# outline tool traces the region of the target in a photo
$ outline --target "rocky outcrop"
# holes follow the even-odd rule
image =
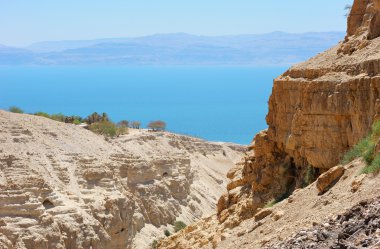
[[[379,34],[380,26],[376,25],[380,8],[379,0],[372,0],[368,1],[356,0],[348,20],[348,31],[346,39],[335,47],[305,62],[294,66],[275,80],[269,102],[269,111],[266,118],[269,128],[256,136],[251,147],[251,151],[240,165],[240,169],[233,169],[239,174],[235,174],[227,190],[232,193],[222,197],[229,200],[228,205],[224,205],[226,209],[247,198],[251,198],[253,208],[259,207],[272,199],[281,199],[287,196],[295,189],[305,185],[305,178],[311,172],[314,179],[320,174],[338,164],[343,154],[368,133],[374,121],[379,119],[380,109],[380,41]],[[357,47],[349,53],[342,53],[345,47],[365,40],[365,46]],[[233,187],[240,188],[238,195]]]
[[[222,194],[227,183],[225,176],[230,167],[241,158],[245,150],[243,146],[224,143],[213,143],[190,137],[177,135],[165,132],[149,132],[142,130],[131,130],[129,134],[106,140],[101,136],[71,124],[60,123],[38,116],[16,114],[0,111],[0,248],[8,249],[71,248],[147,248],[153,240],[164,236],[164,229],[173,230],[171,223],[177,220],[181,220],[188,224],[213,213],[218,197]]]
[[[224,229],[232,229],[244,221],[252,218],[266,203],[278,202],[291,195],[294,191],[311,183],[320,175],[337,165],[345,152],[351,148],[369,132],[374,121],[380,119],[380,27],[379,22],[380,0],[355,0],[348,21],[348,30],[346,39],[333,48],[312,58],[306,62],[294,66],[274,81],[272,92],[269,102],[269,110],[266,120],[269,128],[256,135],[245,158],[227,174],[230,182],[227,186],[227,192],[223,194],[218,203],[217,215],[211,230],[214,235],[206,245],[212,244],[215,248],[224,237]],[[321,194],[334,184],[344,172],[338,167],[334,175],[326,174],[320,180]],[[173,248],[164,243],[162,248]],[[350,187],[354,193],[356,187]]]
[[[337,166],[332,168],[320,176],[319,176],[316,182],[316,185],[320,195],[324,193],[336,183],[344,173],[345,170],[343,166]]]

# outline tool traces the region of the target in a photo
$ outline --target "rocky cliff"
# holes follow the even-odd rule
[[[277,202],[291,195],[293,191],[311,183],[321,174],[338,164],[343,154],[368,133],[374,121],[379,119],[380,105],[380,0],[355,0],[348,21],[347,37],[335,47],[310,59],[306,62],[294,66],[274,81],[272,92],[269,102],[269,112],[266,119],[269,128],[256,135],[247,156],[226,175],[231,180],[227,187],[227,192],[218,200],[217,215],[197,224],[193,229],[201,233],[194,232],[192,237],[184,233],[165,241],[160,244],[162,248],[191,248],[188,241],[193,241],[196,247],[217,247],[224,237],[224,231],[238,226],[242,221],[253,218],[265,204],[273,200]],[[203,236],[207,229],[212,236]],[[186,237],[186,242],[182,240],[182,235]]]
[[[380,63],[380,25],[376,25],[379,18],[380,1],[372,1],[356,0],[348,19],[348,32],[344,42],[324,53],[320,54],[306,62],[294,66],[274,81],[272,93],[269,102],[269,112],[266,118],[269,128],[256,136],[252,145],[251,153],[240,166],[239,170],[229,174],[232,181],[228,190],[232,191],[237,187],[249,188],[249,193],[254,195],[253,208],[273,198],[281,198],[288,195],[295,189],[305,184],[304,180],[307,172],[312,171],[316,176],[337,164],[344,153],[368,133],[374,120],[378,118],[380,111]],[[229,195],[220,201],[219,212],[244,198],[233,198]]]
[[[230,167],[243,156],[245,148],[234,144],[213,143],[190,137],[177,135],[165,132],[151,132],[140,130],[131,130],[130,134],[107,140],[101,136],[74,125],[61,123],[37,116],[16,114],[0,111],[0,248],[8,249],[71,248],[148,248],[153,239],[164,236],[163,229],[172,230],[172,223],[178,219],[189,224],[202,217],[211,215],[215,209],[217,200],[227,186],[225,176]]]

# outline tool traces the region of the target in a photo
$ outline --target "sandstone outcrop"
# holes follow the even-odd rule
[[[164,229],[173,230],[171,224],[178,219],[188,224],[213,213],[216,206],[217,199],[223,192],[227,184],[225,176],[227,172],[244,154],[245,147],[233,144],[207,142],[200,139],[163,132],[150,132],[132,129],[130,133],[107,141],[101,136],[71,124],[60,123],[41,117],[0,111],[0,249],[91,248],[147,248],[153,240],[164,236]]]
[[[305,185],[305,176],[311,172],[314,179],[319,175],[338,164],[343,154],[368,133],[374,121],[379,119],[380,111],[380,32],[380,26],[375,24],[379,18],[380,5],[378,0],[365,1],[361,0],[356,0],[348,19],[348,31],[346,39],[335,47],[312,58],[308,61],[294,66],[275,80],[269,102],[269,111],[266,118],[269,128],[255,136],[251,150],[235,172],[229,184],[228,193],[223,198],[229,200],[226,209],[247,198],[253,200],[251,206],[256,209],[272,199],[282,199],[290,194],[293,190]],[[366,45],[355,49],[348,53],[342,53],[343,48],[358,41],[365,41]],[[240,189],[237,194],[235,187]]]
[[[335,184],[344,173],[345,169],[343,166],[336,166],[319,176],[316,182],[316,186],[319,192],[319,194],[323,194],[324,193],[334,184]]]
[[[322,174],[338,164],[345,152],[351,148],[370,131],[373,122],[380,119],[380,0],[355,0],[348,21],[348,30],[346,39],[333,48],[291,68],[282,75],[275,79],[269,103],[269,110],[266,120],[269,128],[256,135],[245,158],[227,173],[230,182],[227,186],[227,192],[223,194],[218,203],[217,215],[212,217],[208,224],[198,224],[197,226],[209,227],[209,242],[204,245],[195,241],[194,245],[200,247],[218,247],[227,236],[217,236],[225,233],[225,229],[233,229],[244,221],[252,218],[267,203],[274,201],[278,202],[317,179]],[[188,242],[194,237],[207,238],[204,231],[197,233],[193,231],[191,237],[185,234],[174,236],[171,241],[163,241],[160,248],[171,248],[174,243],[181,248],[190,248]],[[339,180],[338,176],[322,188],[326,192],[332,183]],[[187,243],[180,243],[185,236]]]

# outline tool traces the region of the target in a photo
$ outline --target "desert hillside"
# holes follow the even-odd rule
[[[261,248],[265,246],[273,247],[277,243],[287,238],[293,232],[308,228],[313,223],[322,222],[328,215],[337,214],[357,204],[365,199],[380,196],[378,176],[358,176],[366,164],[356,165],[355,172],[346,172],[342,178],[343,169],[351,168],[350,164],[339,167],[338,172],[334,167],[339,164],[343,156],[371,131],[371,127],[380,118],[380,2],[376,0],[355,0],[348,18],[347,37],[336,46],[303,63],[294,66],[275,80],[269,102],[269,110],[266,120],[269,128],[256,135],[247,156],[226,174],[230,181],[225,192],[219,200],[216,214],[199,222],[176,235],[162,241],[159,248],[229,248],[238,246],[242,248]],[[326,174],[331,176],[327,185],[338,182],[337,186],[327,193],[316,192],[314,180],[323,181]],[[351,185],[360,180],[358,177],[363,177],[368,184],[360,194],[349,190]],[[272,213],[273,220],[268,223],[257,222]],[[380,151],[378,141],[374,141],[373,149],[377,155]],[[264,208],[277,203],[278,207],[273,210]],[[308,244],[301,248],[324,248]],[[298,200],[297,206],[291,201]],[[345,188],[340,188],[341,184],[346,184]],[[302,196],[298,199],[293,196]]]
[[[172,223],[179,220],[188,224],[213,213],[216,207],[217,200],[223,192],[227,182],[225,176],[228,170],[244,155],[245,147],[233,144],[207,142],[200,139],[163,132],[149,132],[145,130],[131,130],[129,134],[112,139],[108,139],[72,124],[61,123],[46,118],[23,114],[15,114],[0,110],[0,248],[15,249],[62,248],[148,248],[153,240],[164,236],[164,229],[173,230]]]

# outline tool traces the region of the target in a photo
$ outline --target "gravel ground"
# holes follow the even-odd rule
[[[301,231],[287,240],[275,246],[267,247],[273,249],[291,249],[318,248],[345,249],[352,249],[361,248],[380,249],[380,197],[374,199],[360,202],[359,204],[333,219],[331,219],[322,224],[315,224],[311,229]]]

